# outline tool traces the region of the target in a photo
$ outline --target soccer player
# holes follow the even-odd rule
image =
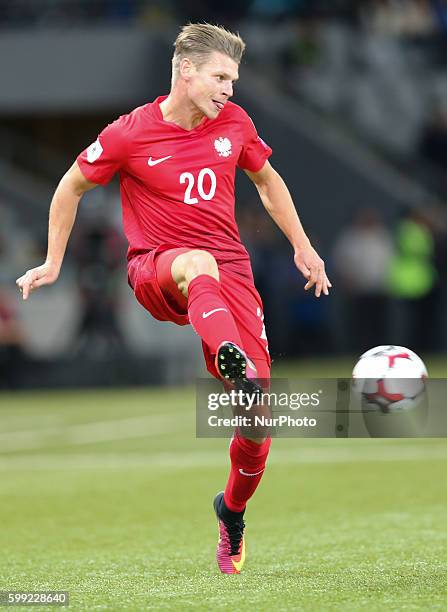
[[[242,168],[257,187],[262,203],[293,246],[295,264],[306,280],[305,290],[314,288],[316,297],[327,295],[331,285],[326,275],[323,262],[311,245],[303,229],[286,185],[268,161],[272,150],[258,135],[251,119],[243,109],[230,101],[245,45],[239,35],[210,24],[190,24],[183,27],[174,44],[171,92],[118,118],[100,133],[96,141],[84,150],[59,183],[50,206],[47,258],[43,264],[27,272],[16,281],[25,301],[36,288],[55,282],[58,277],[80,199],[86,191],[108,182],[119,171],[124,229],[128,242],[128,280],[137,300],[157,319],[181,325],[191,324],[202,340],[203,351],[209,373],[237,388],[249,391],[259,389],[253,379],[269,380],[270,362],[261,299],[254,285],[248,253],[241,243],[234,215],[234,183],[236,167]],[[225,491],[215,497],[214,506],[220,528],[216,560],[223,573],[239,573],[245,560],[244,527],[243,517],[246,505],[260,483],[270,446],[270,437],[251,439],[236,431],[230,445],[231,468]]]

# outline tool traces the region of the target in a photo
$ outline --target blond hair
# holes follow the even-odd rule
[[[239,64],[245,49],[245,43],[238,33],[232,33],[223,27],[206,23],[190,23],[182,27],[182,28],[174,43],[175,50],[172,60],[172,72],[173,82],[178,76],[181,59],[188,57],[194,64],[198,68],[205,63],[212,52],[216,51],[229,57]]]

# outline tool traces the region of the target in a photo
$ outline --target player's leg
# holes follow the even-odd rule
[[[218,521],[219,537],[216,553],[217,562],[220,570],[224,573],[240,573],[244,564],[246,555],[244,533],[245,527],[244,516],[247,503],[255,492],[263,476],[270,447],[271,437],[251,439],[242,436],[240,431],[236,430],[230,444],[230,456],[231,464],[229,477],[224,491],[216,495],[213,504]],[[265,380],[269,374],[269,367],[266,361],[255,360],[255,366]]]
[[[235,321],[227,302],[222,295],[219,269],[216,261],[211,254],[203,250],[192,250],[179,255],[172,261],[171,268],[172,279],[176,283],[178,290],[187,300],[187,307],[189,319],[196,332],[216,357],[217,373],[220,377],[231,381],[241,388],[252,392],[257,391],[247,377],[254,377],[256,372],[252,372],[244,350],[243,343]],[[158,265],[164,266],[161,254]]]
[[[240,573],[245,559],[244,523],[243,518],[247,503],[255,492],[263,476],[270,447],[271,440],[269,436],[261,438],[247,437],[237,429],[231,441],[230,448],[231,467],[225,491],[217,495],[214,501],[214,507],[219,523],[219,541],[217,549],[217,559],[219,567],[223,573]],[[223,292],[230,304],[241,334],[243,344],[253,361],[257,371],[258,381],[266,390],[269,386],[270,376],[270,360],[267,339],[264,326],[261,300],[255,288],[251,286],[243,287],[232,278],[223,277]],[[210,364],[212,360],[208,359],[206,363]]]

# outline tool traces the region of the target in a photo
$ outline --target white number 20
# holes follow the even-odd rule
[[[200,196],[204,200],[210,200],[215,196],[217,181],[215,173],[210,168],[204,168],[198,173],[197,184],[197,190]],[[194,188],[195,178],[193,174],[189,172],[183,172],[180,176],[180,183],[183,184],[187,182],[184,197],[184,202],[187,204],[198,204],[198,197],[191,197],[193,186]],[[208,174],[210,181],[210,188],[207,194],[204,188],[204,177]]]

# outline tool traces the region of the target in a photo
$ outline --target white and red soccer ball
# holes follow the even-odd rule
[[[404,410],[410,410],[418,406],[425,395],[425,379],[429,376],[426,367],[422,360],[413,351],[401,346],[386,345],[373,348],[363,354],[359,359],[353,370],[353,389],[361,394],[363,408],[371,410],[380,410],[385,413],[389,413]]]

